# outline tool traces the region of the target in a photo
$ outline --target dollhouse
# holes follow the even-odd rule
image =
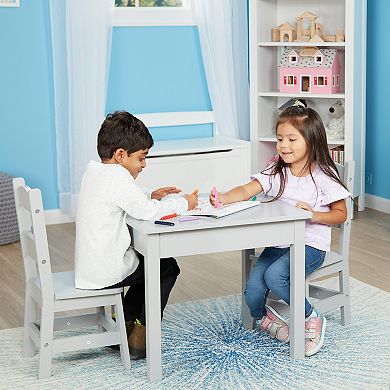
[[[279,75],[280,92],[285,93],[306,93],[329,94],[340,92],[340,63],[336,49],[330,49],[314,47],[286,47],[282,53],[279,64]]]

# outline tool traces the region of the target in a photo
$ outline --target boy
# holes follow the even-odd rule
[[[165,195],[181,192],[175,187],[165,187],[152,192],[150,198],[135,184],[135,180],[146,164],[145,158],[153,144],[153,138],[144,124],[130,113],[123,111],[109,114],[104,121],[98,134],[97,149],[102,162],[89,161],[83,177],[78,202],[76,219],[75,288],[88,289],[98,289],[110,287],[130,286],[123,302],[130,354],[133,359],[146,357],[144,277],[144,260],[142,255],[137,253],[130,247],[131,239],[126,221],[127,214],[137,219],[154,220],[169,214],[178,213],[195,208],[198,202],[196,193],[175,199],[161,200]],[[174,258],[161,259],[161,307],[163,311],[180,270]]]

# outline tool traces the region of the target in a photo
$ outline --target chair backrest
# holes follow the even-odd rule
[[[39,189],[32,189],[25,185],[25,180],[22,178],[14,178],[13,182],[15,201],[20,237],[21,246],[25,272],[26,279],[26,283],[35,278],[39,278],[42,296],[43,299],[54,299],[50,257],[49,253],[41,192]]]
[[[353,201],[351,196],[346,199],[347,214],[347,218],[344,223],[340,225],[340,236],[339,247],[338,251],[344,258],[348,258],[349,254],[349,245],[351,226],[351,221],[353,214]],[[355,161],[347,161],[344,165],[336,164],[340,178],[350,193],[353,194],[354,179]]]

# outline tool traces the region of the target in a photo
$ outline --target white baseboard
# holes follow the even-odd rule
[[[366,193],[365,196],[366,203],[366,207],[379,211],[390,214],[390,199],[383,198],[372,195]]]
[[[49,225],[67,223],[74,222],[74,217],[71,216],[66,214],[62,213],[60,209],[54,209],[50,210],[45,210],[45,221],[46,225]]]

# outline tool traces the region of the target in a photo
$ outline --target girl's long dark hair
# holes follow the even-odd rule
[[[301,172],[302,173],[308,169],[315,186],[316,184],[312,174],[312,168],[314,163],[330,178],[341,185],[346,188],[339,178],[336,166],[330,155],[328,147],[326,134],[324,125],[318,113],[312,109],[307,107],[294,105],[285,109],[279,116],[276,124],[275,133],[279,125],[288,123],[298,130],[304,139],[308,149],[308,158],[306,163]],[[278,156],[277,160],[261,172],[270,176],[278,174],[280,178],[280,187],[278,193],[271,201],[279,199],[283,193],[286,185],[287,177],[287,165],[280,156]]]

